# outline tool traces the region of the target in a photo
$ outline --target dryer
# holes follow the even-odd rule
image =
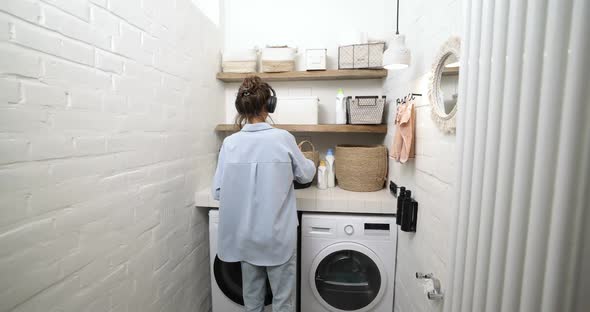
[[[301,267],[301,311],[310,312],[368,312],[393,312],[397,232],[395,217],[389,216],[326,214],[302,214]]]
[[[217,257],[217,245],[219,214],[219,210],[209,210],[209,226],[210,258],[211,283],[212,299],[212,312],[243,312],[244,310],[242,291],[242,285],[241,264],[238,262],[224,262]],[[271,312],[272,296],[268,279],[267,281],[267,292],[265,300],[266,307],[265,311]]]

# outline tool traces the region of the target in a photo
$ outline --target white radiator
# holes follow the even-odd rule
[[[457,182],[456,212],[450,262],[450,283],[446,288],[444,312],[468,311],[590,311],[587,289],[590,281],[589,219],[590,183],[590,63],[590,0],[473,0],[464,2],[466,15],[460,80],[458,136],[460,165]]]

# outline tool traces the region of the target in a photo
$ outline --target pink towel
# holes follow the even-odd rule
[[[396,130],[391,150],[392,152],[391,158],[396,160],[402,163],[406,163],[409,158],[414,158],[415,156],[414,146],[415,120],[415,113],[413,100],[410,102],[398,105],[395,123],[396,125]]]

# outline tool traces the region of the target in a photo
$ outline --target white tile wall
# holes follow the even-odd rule
[[[219,143],[213,129],[225,116],[223,107],[213,104],[224,102],[223,86],[214,79],[223,37],[222,30],[188,0],[165,1],[117,0],[5,0],[0,5],[0,311],[209,311],[210,303],[206,214],[194,208],[194,192],[209,184]]]
[[[411,189],[413,196],[419,203],[417,233],[399,232],[395,308],[395,312],[416,311],[442,311],[442,302],[427,300],[422,284],[415,277],[415,272],[432,272],[441,280],[443,291],[447,284],[449,253],[449,244],[456,164],[455,135],[446,135],[439,131],[431,119],[430,104],[427,96],[431,65],[441,45],[452,35],[461,35],[461,0],[430,1],[401,1],[400,32],[406,35],[407,45],[411,49],[413,58],[411,67],[406,70],[391,72],[384,84],[384,89],[388,98],[394,101],[410,92],[422,93],[424,97],[418,98],[416,113],[416,158],[403,165],[390,160],[390,178],[398,184]],[[388,112],[389,129],[384,144],[391,145],[394,132],[394,105]]]

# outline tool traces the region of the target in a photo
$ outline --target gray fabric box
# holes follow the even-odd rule
[[[375,69],[382,68],[383,54],[385,47],[385,43],[381,42],[380,43],[358,44],[356,45],[340,46],[338,59],[339,69]]]

